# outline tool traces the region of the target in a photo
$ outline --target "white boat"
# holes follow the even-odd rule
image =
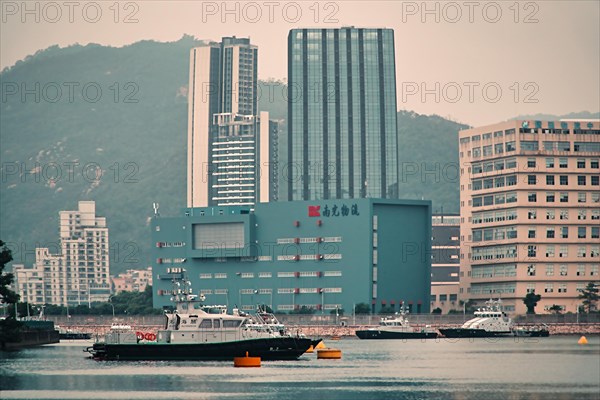
[[[474,314],[474,318],[467,321],[459,328],[440,328],[439,330],[442,335],[448,338],[494,337],[505,336],[514,336],[513,325],[513,320],[502,310],[502,303],[500,299],[494,301],[491,299],[486,302],[486,307],[477,309]]]
[[[371,328],[364,330],[358,330],[354,333],[361,339],[434,339],[438,337],[438,333],[429,326],[425,326],[424,328],[416,328],[410,324],[406,316],[408,313],[402,308],[400,312],[391,317],[381,318],[378,327]]]

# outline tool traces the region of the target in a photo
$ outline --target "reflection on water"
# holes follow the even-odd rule
[[[579,346],[574,336],[535,339],[525,338],[438,340],[363,340],[326,341],[327,345],[342,349],[342,360],[318,360],[315,354],[307,354],[297,361],[264,362],[261,368],[242,369],[233,367],[233,362],[100,362],[89,359],[82,351],[87,342],[70,342],[0,354],[0,390],[2,399],[229,399],[295,400],[330,399],[336,400],[393,399],[485,400],[516,399],[546,400],[551,399],[600,399],[600,337],[591,337],[587,346]]]

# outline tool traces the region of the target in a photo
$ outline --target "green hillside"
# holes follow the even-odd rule
[[[188,58],[189,49],[199,44],[194,38],[186,36],[176,42],[164,43],[145,41],[120,48],[91,45],[65,48],[51,47],[34,55],[1,72],[2,100],[0,104],[0,154],[2,166],[0,188],[0,237],[13,248],[14,263],[33,264],[35,246],[55,246],[58,239],[58,211],[76,209],[78,200],[95,200],[98,214],[107,217],[111,244],[111,273],[116,274],[130,268],[142,268],[150,263],[148,218],[153,214],[152,203],[159,202],[161,215],[176,215],[185,204]],[[457,131],[463,126],[436,116],[424,116],[404,111],[398,113],[402,161],[412,168],[400,185],[401,198],[433,198],[435,210],[443,206],[446,212],[458,212],[458,187],[455,176],[435,178],[432,174],[423,177],[413,172],[414,166],[424,163],[446,165],[446,172],[451,172],[452,163],[457,163]],[[282,96],[262,95],[259,108],[270,112],[273,118],[285,119],[287,107]]]

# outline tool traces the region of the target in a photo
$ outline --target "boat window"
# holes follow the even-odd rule
[[[208,319],[203,319],[199,326],[201,328],[212,328],[212,320]]]
[[[242,321],[236,320],[223,320],[223,327],[226,328],[235,328],[239,326],[241,322]]]
[[[213,322],[213,327],[217,329],[221,327],[220,324],[221,321],[217,319],[214,319]]]

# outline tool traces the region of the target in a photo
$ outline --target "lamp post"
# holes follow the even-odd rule
[[[111,305],[112,309],[112,315],[114,321],[115,318],[115,314],[114,303],[113,305],[112,300],[113,296],[111,296],[113,295],[109,296],[109,304]]]

